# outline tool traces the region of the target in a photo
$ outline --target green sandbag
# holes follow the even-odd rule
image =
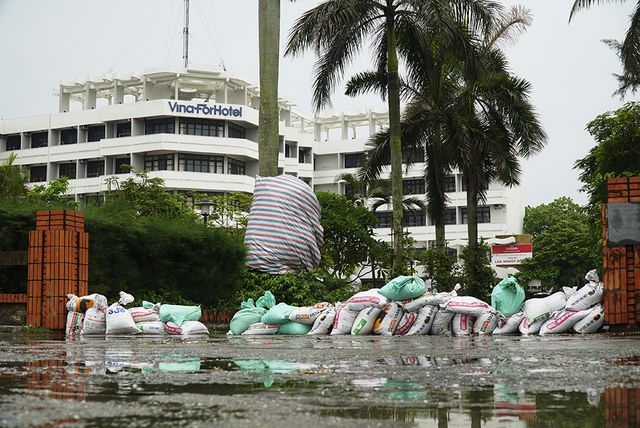
[[[270,308],[262,317],[260,321],[266,324],[275,324],[280,325],[290,321],[289,316],[292,311],[298,307],[288,305],[288,304],[281,302]]]
[[[421,278],[412,276],[398,276],[382,287],[379,291],[380,294],[394,301],[401,301],[416,298],[424,294],[426,287],[424,282]]]
[[[181,326],[184,321],[199,321],[201,317],[201,310],[200,306],[190,306],[180,305],[162,304],[159,310],[160,320],[164,322],[172,322],[179,326]]]
[[[276,334],[283,335],[306,335],[311,329],[313,325],[304,324],[299,322],[291,321],[283,324],[279,326]]]
[[[261,318],[267,311],[267,309],[260,307],[246,307],[236,312],[230,322],[230,331],[235,335],[239,335],[246,331],[248,327],[252,324],[260,322]]]
[[[255,306],[258,307],[266,308],[267,310],[271,308],[276,305],[276,300],[274,296],[270,291],[266,291],[263,296],[257,299]]]
[[[507,276],[494,287],[491,294],[491,306],[502,313],[505,317],[509,317],[520,310],[525,299],[525,292],[522,286],[519,285],[515,277],[511,276]]]

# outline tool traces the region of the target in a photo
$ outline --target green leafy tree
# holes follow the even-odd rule
[[[182,196],[176,196],[165,190],[163,178],[157,177],[150,177],[146,171],[139,171],[131,169],[135,176],[122,181],[115,177],[106,178],[108,188],[107,203],[115,203],[124,202],[118,205],[134,216],[162,216],[175,218],[184,217],[196,220],[198,216]]]
[[[480,23],[491,18],[491,11],[498,4],[464,0],[456,3],[455,7],[451,7],[450,2],[442,0],[328,0],[308,11],[293,25],[285,54],[296,55],[307,49],[314,49],[317,55],[313,88],[313,98],[316,110],[330,104],[330,96],[346,67],[355,57],[368,36],[373,38],[374,62],[383,97],[387,98],[389,114],[389,136],[393,214],[394,260],[392,270],[394,274],[402,269],[404,247],[402,229],[403,204],[402,191],[402,159],[399,61],[408,51],[409,47],[417,45],[426,29],[434,29],[454,41],[465,37],[466,29],[457,24],[462,20],[470,24]]]
[[[27,191],[27,184],[29,180],[28,174],[21,166],[13,164],[18,156],[14,153],[11,153],[7,159],[0,165],[0,200],[13,199],[23,197]]]
[[[533,279],[538,279],[542,281],[544,287],[558,290],[565,286],[580,286],[584,284],[584,276],[588,271],[602,266],[598,250],[598,242],[592,234],[588,213],[569,197],[561,197],[548,204],[543,204],[536,207],[526,207],[523,228],[524,233],[531,234],[533,246],[533,257],[524,261],[525,270],[518,274],[518,280],[523,284]]]
[[[27,192],[27,199],[35,204],[43,204],[49,207],[75,208],[79,205],[67,194],[69,185],[69,180],[66,176],[62,176],[42,185],[36,185]]]
[[[462,293],[478,298],[486,302],[490,302],[490,297],[493,287],[498,281],[493,270],[490,265],[490,248],[482,239],[475,248],[475,253],[472,253],[469,246],[463,247],[460,256],[462,261],[460,282],[463,287]]]

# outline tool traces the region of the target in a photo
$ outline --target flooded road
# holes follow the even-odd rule
[[[204,337],[97,337],[69,341],[18,334],[0,333],[0,427],[294,427],[387,427],[640,427],[640,344],[640,336],[579,335],[438,337],[434,336],[235,336],[215,335]]]

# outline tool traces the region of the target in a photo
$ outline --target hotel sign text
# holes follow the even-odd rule
[[[180,103],[176,101],[168,101],[171,112],[176,113],[187,113],[207,115],[211,116],[230,117],[242,117],[243,113],[242,107],[236,107],[228,105],[202,103],[196,104],[190,104]]]

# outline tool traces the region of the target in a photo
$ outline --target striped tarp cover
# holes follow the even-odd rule
[[[296,272],[317,267],[320,261],[320,247],[323,242],[323,229],[320,223],[320,208],[318,200],[310,187],[300,179],[286,174],[274,177],[257,177],[245,236],[245,244],[247,248],[247,266],[258,271],[270,273]]]

